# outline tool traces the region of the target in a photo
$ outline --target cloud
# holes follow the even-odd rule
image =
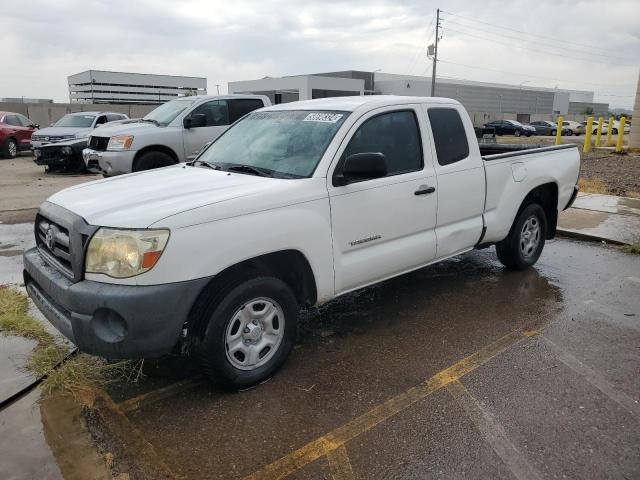
[[[221,2],[205,0],[103,1],[62,0],[58,2],[32,0],[27,8],[17,0],[5,0],[0,25],[3,36],[3,64],[11,67],[1,77],[0,96],[44,97],[66,102],[68,98],[66,76],[89,69],[206,76],[211,93],[219,83],[225,92],[227,81],[345,69],[381,70],[394,73],[430,74],[430,64],[426,56],[426,43],[432,35],[433,23],[427,28],[438,4],[431,0],[294,2],[290,0]],[[475,80],[580,89],[596,91],[597,100],[617,105],[631,106],[640,62],[640,8],[636,0],[622,0],[606,6],[596,1],[525,0],[469,2],[455,0],[447,2],[447,10],[460,16],[443,14],[439,75]],[[523,35],[517,31],[533,33],[541,36]]]

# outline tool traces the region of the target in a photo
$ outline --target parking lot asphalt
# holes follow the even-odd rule
[[[179,478],[325,479],[422,478],[640,478],[640,256],[623,253],[618,248],[567,240],[550,241],[536,267],[522,272],[507,272],[497,263],[493,249],[474,252],[345,296],[323,307],[304,312],[299,342],[282,370],[268,382],[245,392],[226,393],[195,377],[177,382],[147,377],[138,385],[113,386],[110,393],[122,422],[116,430],[131,462],[139,455],[162,467],[165,476]],[[135,476],[155,478],[159,472],[146,473],[142,467]]]

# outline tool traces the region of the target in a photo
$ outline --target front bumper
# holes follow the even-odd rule
[[[122,174],[131,173],[134,158],[137,151],[126,150],[122,151],[99,151],[89,148],[85,148],[82,152],[83,158],[87,168],[100,171],[106,176],[112,176]]]
[[[183,282],[149,286],[133,286],[109,284],[85,280],[74,283],[61,274],[57,269],[47,264],[36,247],[24,252],[24,279],[28,294],[42,313],[61,333],[85,352],[111,358],[151,358],[170,352],[177,343],[192,306],[199,294],[211,278],[204,278]]]

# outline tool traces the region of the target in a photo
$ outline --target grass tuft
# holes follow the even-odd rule
[[[626,245],[622,247],[622,250],[628,253],[636,254],[640,254],[640,243],[634,243],[636,244]]]
[[[608,194],[609,190],[606,183],[601,179],[596,177],[594,178],[579,178],[578,183],[581,192],[590,193],[604,194]]]
[[[0,332],[4,335],[14,335],[34,340],[38,343],[26,360],[26,370],[38,379],[44,377],[42,384],[43,394],[48,395],[59,392],[70,395],[81,404],[87,406],[93,406],[98,389],[113,381],[124,380],[135,381],[140,378],[142,370],[142,361],[136,362],[127,361],[109,362],[104,359],[86,354],[71,356],[68,348],[56,342],[54,336],[47,332],[41,323],[28,315],[28,298],[17,290],[0,285]]]

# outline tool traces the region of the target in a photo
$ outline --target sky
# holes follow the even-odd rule
[[[229,81],[350,69],[430,76],[431,62],[426,55],[426,46],[433,41],[436,8],[444,9],[439,50],[438,76],[471,80],[595,91],[595,101],[609,103],[611,107],[632,107],[640,65],[640,0],[593,1],[567,0],[484,0],[480,1],[384,0],[315,1],[269,0],[224,1],[204,0],[32,0],[28,1],[3,0],[0,24],[3,66],[0,75],[0,97],[50,98],[62,102],[68,102],[67,76],[89,69],[207,77],[209,93],[216,93],[216,83],[224,93]]]

